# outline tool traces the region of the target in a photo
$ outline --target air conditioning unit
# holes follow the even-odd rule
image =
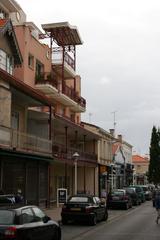
[[[0,13],[0,19],[4,19],[4,14],[2,13]]]

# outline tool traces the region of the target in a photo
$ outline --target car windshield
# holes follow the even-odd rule
[[[7,210],[0,210],[0,224],[5,225],[9,225],[14,223],[14,221],[15,213],[13,211]]]
[[[147,187],[141,187],[143,188],[143,192],[144,190],[145,192],[149,190],[148,189]]]
[[[81,197],[77,196],[79,197],[76,196],[75,197],[71,197],[69,200],[69,202],[78,202],[85,203],[89,202],[89,201],[88,197]]]

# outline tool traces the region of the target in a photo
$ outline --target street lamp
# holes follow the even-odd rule
[[[74,159],[74,165],[75,169],[74,167],[75,173],[75,194],[77,194],[77,162],[80,155],[79,156],[78,152],[76,152],[72,155]]]
[[[113,167],[116,165],[112,163],[110,164],[111,168],[111,190],[113,190],[114,184],[114,178]]]

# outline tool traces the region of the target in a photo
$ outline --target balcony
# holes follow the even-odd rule
[[[58,83],[54,78],[52,74],[48,73],[42,73],[42,74],[36,77],[35,84],[36,82],[35,88],[39,90],[52,99],[57,101],[66,106],[69,106],[73,112],[84,112],[86,108],[86,100],[78,95],[73,88],[70,87],[65,84],[64,83],[63,88],[61,84],[58,85]]]
[[[9,128],[2,126],[0,126],[0,146],[3,147],[12,149],[16,149],[16,150],[25,152],[38,154],[42,155],[51,156],[52,154],[52,141],[34,136]]]
[[[62,74],[62,65],[64,64],[64,78],[72,78],[76,76],[75,67],[75,62],[73,58],[66,52],[64,54],[64,63],[63,61],[63,52],[62,48],[58,47],[57,48],[53,48],[52,57],[53,70],[54,68],[58,74],[59,75],[61,76]]]
[[[73,154],[76,152],[78,152],[80,156],[79,159],[79,163],[88,163],[97,164],[97,155],[93,153],[91,153],[85,152],[79,149],[71,148],[67,148],[67,152],[65,145],[55,142],[54,142],[52,147],[53,155],[54,157],[63,161],[68,161],[68,163],[73,163]]]

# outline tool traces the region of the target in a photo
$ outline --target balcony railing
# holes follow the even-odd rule
[[[62,93],[80,105],[81,107],[85,108],[86,106],[86,100],[77,94],[74,89],[70,87],[65,84],[63,84],[62,89]],[[58,83],[51,73],[43,72],[45,73],[42,73],[36,76],[35,83],[37,84],[41,84],[43,85],[48,84],[56,88],[57,90],[58,88]]]
[[[74,101],[78,103],[80,106],[85,108],[86,106],[86,100],[83,98],[79,96],[78,95],[73,88],[71,88],[64,84],[62,88],[62,93],[69,97],[70,98]]]
[[[65,161],[65,159],[69,161],[72,161],[73,159],[73,154],[76,152],[80,153],[79,154],[79,161],[95,163],[97,163],[97,155],[93,153],[85,152],[79,149],[75,148],[69,148],[69,147],[66,149],[65,145],[55,142],[54,141],[52,148],[54,158],[55,157],[59,159],[64,159]]]
[[[52,141],[34,136],[29,134],[24,133],[13,129],[2,126],[0,126],[0,145],[3,146],[10,148],[19,149],[17,150],[25,151],[29,152],[42,154],[47,155],[51,155],[52,153]]]
[[[53,52],[52,57],[53,55],[52,60],[53,64],[62,64],[63,62],[63,52],[62,48],[58,47],[57,48],[53,48]],[[68,64],[74,71],[75,69],[75,62],[73,58],[67,53],[65,52],[64,58],[64,62]]]
[[[39,73],[41,74],[36,75],[35,79],[35,83],[38,84],[48,84],[56,88],[58,88],[58,83],[51,73],[45,72],[43,73]]]

